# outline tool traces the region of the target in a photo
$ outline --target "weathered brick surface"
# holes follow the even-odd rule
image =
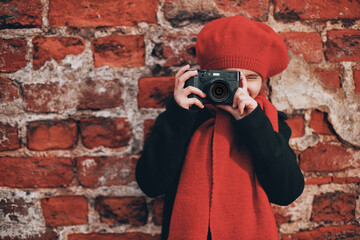
[[[196,51],[195,53],[196,35],[190,36],[169,35],[162,37],[162,45],[160,46],[156,45],[152,55],[165,59],[166,59],[164,66],[177,66],[189,64],[196,64]]]
[[[33,53],[33,64],[34,70],[38,70],[40,68],[44,65],[46,61],[53,59],[59,64],[68,54],[77,55],[83,52],[85,48],[85,44],[83,40],[79,38],[71,37],[73,38],[57,37],[37,37],[33,39],[34,52]]]
[[[164,198],[162,195],[162,197],[158,197],[154,199],[153,210],[153,220],[156,225],[161,225],[162,223],[163,218],[162,216],[163,212]]]
[[[174,86],[174,81],[175,81],[174,77],[147,77],[145,78],[140,78],[139,81],[138,104],[139,108],[162,108],[166,106],[167,99],[173,94]]]
[[[13,72],[25,67],[26,63],[26,43],[24,39],[11,39],[7,40],[3,39],[0,39],[0,72]]]
[[[144,142],[147,139],[151,132],[153,126],[155,122],[155,120],[151,119],[146,119],[148,120],[144,120]]]
[[[289,126],[290,127],[292,132],[291,134],[291,138],[295,138],[304,136],[305,132],[305,129],[304,120],[303,116],[297,115],[295,116],[293,116],[287,119],[286,122]]]
[[[324,184],[331,183],[333,179],[332,177],[322,177],[318,178],[312,178],[306,179],[305,184],[308,185],[319,185]]]
[[[57,112],[63,110],[67,104],[65,103],[66,99],[63,97],[69,90],[67,85],[61,85],[55,82],[48,82],[50,83],[45,83],[27,84],[23,85],[23,97],[25,105],[24,110],[30,112],[46,113],[53,112]]]
[[[356,195],[355,193],[348,193],[336,192],[334,193],[329,193],[317,196],[315,196],[312,207],[312,212],[311,216],[312,220],[317,222],[322,221],[343,222],[347,222],[351,221],[355,219]]]
[[[57,226],[67,226],[74,225],[87,224],[88,204],[86,198],[81,196],[60,196],[58,197],[54,197],[46,198],[41,200],[41,205],[46,224],[48,226],[54,227]]]
[[[68,236],[68,240],[131,240],[160,240],[160,236],[158,235],[153,236],[148,234],[132,232],[132,233],[112,234],[72,234]]]
[[[130,182],[135,181],[135,168],[138,156],[124,156],[122,157],[85,157],[77,158],[77,165],[79,180],[80,184],[85,187],[97,187],[101,186],[122,185],[128,185]]]
[[[18,86],[13,83],[11,79],[0,76],[0,103],[5,104],[13,101],[20,98],[20,94],[19,90],[20,90]]]
[[[311,113],[310,126],[316,133],[323,134],[332,134],[331,127],[331,125],[327,119],[327,115],[326,113],[316,110]]]
[[[57,121],[37,121],[28,123],[27,130],[27,145],[29,149],[36,150],[67,149],[73,148],[77,141],[77,126],[75,121],[71,119],[67,120]]]
[[[84,119],[80,120],[79,125],[80,129],[80,133],[83,145],[88,148],[93,148],[102,146],[112,148],[118,148],[123,147],[128,145],[132,135],[129,123],[126,118],[109,119],[103,118],[91,118],[89,119]]]
[[[322,82],[324,87],[327,89],[336,90],[336,89],[340,89],[340,71],[336,70],[332,71],[317,71],[315,72],[315,76]]]
[[[316,20],[339,19],[356,19],[360,17],[360,14],[358,10],[360,8],[360,4],[358,1],[334,0],[326,1],[325,5],[323,1],[317,0],[291,1],[283,0],[275,0],[275,12],[274,14],[276,19],[297,20]]]
[[[10,124],[2,123],[0,121],[0,151],[12,150],[20,148],[20,142],[18,134],[18,127],[17,125],[13,126],[9,125]]]
[[[350,30],[340,30],[336,31],[329,31],[327,34],[326,50],[325,53],[326,57],[330,62],[351,61],[360,61],[360,50],[359,46],[360,38],[360,31]]]
[[[321,227],[311,231],[307,231],[301,232],[291,235],[286,235],[282,237],[282,240],[302,240],[317,239],[315,240],[328,239],[335,240],[339,239],[348,240],[352,240],[357,239],[360,234],[360,227],[355,225],[348,225],[344,226],[331,226]]]
[[[42,24],[42,19],[41,15],[42,11],[42,5],[41,0],[30,0],[26,1],[18,0],[7,0],[1,1],[0,16],[1,16],[0,21],[0,28],[19,28],[40,27]]]
[[[80,95],[78,101],[78,106],[77,108],[81,110],[85,109],[89,109],[96,110],[117,107],[123,106],[124,102],[122,97],[121,97],[124,91],[124,87],[122,83],[121,83],[119,79],[106,80],[92,79],[88,78],[81,82],[80,87],[79,85],[80,91]]]
[[[189,23],[189,21],[210,20],[221,16],[219,13],[218,9],[215,4],[210,4],[213,3],[206,0],[195,0],[191,1],[185,0],[186,1],[176,0],[166,0],[164,7],[164,14],[166,19],[172,23],[174,27],[185,25]]]
[[[238,15],[243,15],[254,19],[262,21],[266,21],[268,17],[269,9],[269,0],[260,0],[254,1],[248,0],[242,1],[244,0],[215,0],[216,5],[221,9],[226,12],[230,12],[240,14]]]
[[[282,223],[286,223],[291,221],[290,218],[290,214],[288,214],[289,207],[287,205],[286,207],[280,206],[273,204],[271,204],[272,210],[273,211],[276,222],[276,223],[279,227]]]
[[[71,109],[75,109],[84,110],[89,109],[94,110],[98,110],[123,106],[124,102],[122,97],[121,97],[124,91],[124,87],[119,79],[107,80],[87,78],[80,82],[67,82],[63,83],[57,82],[53,82],[29,84],[24,84],[22,90],[25,107],[24,106],[25,111],[40,113],[45,113],[60,112]],[[74,89],[79,89],[78,93],[74,95]]]
[[[0,240],[68,239],[73,240],[160,239],[164,196],[150,199],[136,186],[135,168],[144,143],[152,130],[157,115],[162,112],[169,97],[173,95],[175,74],[182,65],[190,64],[192,69],[198,69],[195,48],[197,34],[208,21],[224,16],[243,15],[270,25],[285,40],[289,53],[289,66],[284,72],[265,81],[262,90],[278,109],[290,117],[287,122],[292,130],[290,143],[296,154],[307,184],[301,197],[288,206],[272,206],[281,239],[358,239],[360,235],[358,220],[360,215],[358,186],[360,182],[359,141],[360,130],[359,117],[360,102],[359,1],[329,0],[324,3],[318,0],[293,1],[287,0],[161,0],[107,0],[92,0],[64,1],[58,0],[0,0],[0,232]]]
[[[19,188],[53,187],[69,186],[74,176],[74,168],[71,159],[67,158],[45,157],[33,157],[29,158],[21,157],[0,157],[0,169],[2,173],[0,179],[0,186],[14,187]]]
[[[93,40],[92,44],[92,48],[94,57],[94,61],[95,67],[100,67],[106,65],[114,67],[139,67],[144,66],[145,62],[145,51],[144,40],[143,36],[112,36],[110,37],[106,37]]]
[[[320,62],[323,58],[323,54],[322,43],[321,38],[319,33],[310,33],[294,32],[289,33],[280,33],[285,42],[288,49],[295,55],[302,54],[305,60],[310,63],[315,63]]]
[[[347,183],[359,183],[360,181],[360,177],[333,177],[333,182],[336,183],[346,184]]]
[[[300,168],[304,171],[337,171],[354,168],[352,161],[353,157],[350,153],[346,151],[346,149],[340,146],[324,143],[322,143],[308,149],[301,153],[300,158]]]
[[[360,70],[358,70],[354,69],[353,72],[353,76],[355,87],[355,91],[356,93],[360,93]]]
[[[50,25],[55,27],[60,26],[88,27],[109,26],[133,26],[140,22],[156,23],[157,0],[150,0],[146,1],[136,0],[126,0],[122,1],[112,0],[105,1],[97,0],[89,1],[91,0],[68,1],[56,0],[51,0],[49,7],[49,19]]]
[[[101,222],[112,225],[125,224],[129,224],[139,226],[146,224],[148,213],[145,197],[123,197],[119,198],[111,197],[98,197],[96,200],[95,207],[99,214]]]

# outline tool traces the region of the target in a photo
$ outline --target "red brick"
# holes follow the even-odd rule
[[[35,27],[41,27],[42,23],[42,5],[41,0],[30,0],[26,1],[18,0],[11,0],[9,1],[1,1],[0,16],[1,16],[0,21],[0,28],[14,28]]]
[[[258,20],[265,21],[268,19],[269,9],[269,0],[263,0],[265,1],[260,0],[256,1],[246,0],[215,0],[215,2],[220,9],[226,12],[236,13],[239,15],[243,15]]]
[[[20,98],[20,93],[19,86],[16,86],[18,85],[10,80],[10,79],[3,77],[0,76],[0,103],[9,103]]]
[[[287,206],[281,206],[273,204],[271,204],[272,210],[273,211],[277,226],[280,226],[281,224],[291,222],[291,217],[289,211],[290,213],[289,207],[290,209],[291,205]]]
[[[121,97],[124,90],[124,86],[119,79],[107,80],[101,80],[85,79],[80,85],[79,90],[81,94],[79,99],[79,103],[77,108],[82,110],[85,109],[89,109],[96,110],[117,107],[125,105],[122,97]]]
[[[163,215],[164,197],[162,196],[154,199],[153,210],[153,221],[155,225],[162,225]]]
[[[175,81],[174,77],[149,77],[147,78],[140,78],[139,81],[138,104],[139,108],[165,108],[167,100],[173,93],[174,87],[174,81]]]
[[[120,197],[122,198],[114,197],[98,197],[95,201],[95,208],[98,212],[100,216],[100,220],[102,223],[114,225],[119,224],[129,224],[137,226],[145,225],[147,221],[148,211],[145,197]]]
[[[354,168],[352,161],[354,157],[348,152],[343,147],[326,143],[321,143],[313,147],[309,148],[300,154],[300,168],[304,171],[308,172],[313,171],[337,171]]]
[[[142,233],[130,232],[132,233],[114,234],[96,234],[98,233],[90,234],[71,234],[68,236],[68,240],[160,240],[160,235],[150,236],[152,235]]]
[[[275,14],[274,12],[275,19],[298,20],[302,19],[305,20],[322,20],[345,19],[358,19],[360,16],[360,12],[357,10],[360,8],[360,4],[358,1],[338,0],[328,0],[324,5],[324,2],[320,0],[289,1],[289,0],[275,0]]]
[[[24,39],[11,39],[7,40],[3,39],[0,39],[0,72],[13,72],[25,67],[26,63],[26,43]]]
[[[295,138],[304,136],[305,132],[304,121],[303,116],[298,115],[296,116],[290,117],[290,118],[286,120],[287,124],[288,124],[292,131],[291,136],[291,138]]]
[[[83,52],[85,48],[85,44],[83,40],[79,38],[71,37],[68,38],[64,37],[37,37],[33,39],[34,52],[33,50],[33,64],[34,70],[38,70],[44,65],[46,61],[53,59],[59,64],[66,56],[71,54],[73,55],[77,55]]]
[[[360,177],[333,177],[333,182],[336,183],[346,184],[347,183],[359,183],[360,181]]]
[[[128,185],[130,182],[135,181],[135,169],[138,157],[133,155],[132,156],[114,157],[85,157],[77,158],[77,165],[79,181],[82,186],[87,187],[94,187],[118,185]]]
[[[94,57],[94,63],[95,67],[99,67],[107,65],[109,66],[122,68],[123,67],[140,67],[145,65],[145,53],[144,36],[111,36],[93,40],[92,44],[92,48]]]
[[[41,200],[41,205],[46,224],[48,226],[54,227],[59,226],[66,226],[86,224],[88,223],[87,218],[88,211],[88,207],[87,198],[80,196],[61,196],[57,197],[46,198]]]
[[[27,127],[27,140],[28,148],[32,150],[41,150],[64,149],[69,149],[73,148],[77,141],[77,126],[75,121],[71,119],[68,120],[56,121],[49,120],[30,122]]]
[[[308,185],[316,185],[327,184],[332,182],[332,177],[320,177],[318,178],[312,178],[306,179],[305,184]]]
[[[355,215],[356,199],[357,195],[354,193],[348,193],[336,192],[334,193],[327,193],[319,196],[315,196],[313,202],[311,217],[311,220],[314,222],[326,221],[339,222],[349,222],[355,219]]]
[[[315,72],[315,76],[320,80],[327,89],[340,89],[340,71],[336,70],[337,71],[321,71]]]
[[[79,126],[80,128],[82,141],[84,146],[88,148],[94,148],[102,146],[112,148],[118,148],[123,147],[128,145],[131,138],[132,138],[132,134],[129,122],[126,118],[107,119],[105,118],[92,118],[90,119],[86,119],[80,120]]]
[[[18,127],[16,123],[14,126],[13,126],[9,124],[0,122],[0,151],[2,151],[18,149],[20,148],[20,142],[18,134]]]
[[[331,125],[327,119],[327,115],[326,113],[316,110],[311,113],[310,126],[316,133],[321,134],[332,134],[331,129]]]
[[[355,91],[356,93],[360,93],[360,70],[354,69],[353,72],[353,76],[355,87]]]
[[[175,27],[187,25],[192,21],[200,20],[204,21],[207,20],[211,20],[215,18],[220,16],[218,9],[216,9],[212,0],[211,4],[203,4],[206,2],[195,1],[171,0],[165,0],[164,10],[164,15],[167,20]]]
[[[19,158],[13,157],[0,157],[0,170],[2,173],[0,179],[0,186],[17,187],[21,188],[48,187],[54,187],[69,186],[74,176],[74,168],[71,159],[67,158],[45,157]]]
[[[69,90],[66,84],[61,85],[56,82],[50,82],[46,83],[26,84],[23,85],[23,97],[25,105],[24,107],[25,111],[30,112],[44,113],[57,112],[61,111],[67,108],[66,99],[66,94]]]
[[[195,48],[196,40],[196,35],[186,36],[171,35],[167,36],[163,36],[162,38],[163,50],[162,48],[163,57],[167,61],[162,65],[167,67],[174,66],[178,66],[182,65],[189,64],[193,65],[197,63],[196,58]]]
[[[290,235],[284,235],[281,240],[310,240],[308,239],[315,240],[321,240],[330,239],[334,240],[336,239],[349,240],[353,240],[357,239],[358,236],[360,236],[360,226],[352,225],[347,225],[343,226],[331,226],[321,227],[317,229],[309,231],[300,232]]]
[[[284,40],[288,49],[295,55],[299,55],[302,54],[305,60],[310,63],[316,63],[320,62],[323,58],[322,40],[319,33],[313,32],[309,33],[297,32],[292,32],[288,33],[280,33],[281,36]]]
[[[149,120],[145,120],[144,123],[144,141],[148,138],[151,132],[153,126],[155,122],[155,120],[151,119],[147,119]]]
[[[62,26],[87,27],[110,26],[133,26],[140,22],[157,23],[156,14],[158,6],[157,0],[149,0],[145,1],[139,0],[125,0],[121,1],[115,0],[109,0],[105,1],[99,0],[81,0],[73,1],[51,0],[49,6],[49,19],[50,25],[55,27]]]
[[[350,61],[360,61],[360,50],[359,46],[360,42],[360,30],[339,30],[337,31],[329,31],[327,34],[327,38],[325,55],[327,59],[331,62]]]

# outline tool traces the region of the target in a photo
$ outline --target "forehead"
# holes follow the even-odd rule
[[[251,70],[239,68],[228,68],[224,70],[233,70],[242,72],[245,76],[248,75],[259,75],[259,74]]]

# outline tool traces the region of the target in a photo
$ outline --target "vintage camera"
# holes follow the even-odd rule
[[[198,74],[195,76],[188,79],[185,83],[184,89],[188,86],[193,86],[198,88],[206,94],[206,98],[201,98],[199,95],[191,94],[187,97],[195,97],[201,101],[204,104],[210,103],[211,104],[217,104],[232,105],[233,101],[233,97],[237,89],[240,85],[240,81],[241,79],[239,71],[213,70],[198,70]]]

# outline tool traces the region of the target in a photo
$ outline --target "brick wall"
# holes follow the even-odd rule
[[[184,63],[190,63],[196,69],[195,50],[196,35],[204,24],[214,18],[239,14],[264,22],[279,32],[286,42],[291,57],[288,70],[270,80],[267,91],[273,103],[290,117],[288,122],[293,131],[291,144],[297,154],[300,166],[306,178],[306,186],[302,196],[288,207],[273,206],[281,239],[360,239],[360,229],[360,10],[360,1],[334,0],[324,1],[314,0],[295,1],[277,0],[246,1],[234,0],[110,0],[106,1],[92,0],[63,1],[59,0],[7,0],[0,3],[0,239],[107,239],[159,239],[163,198],[146,198],[135,182],[134,170],[142,145],[158,114],[164,110],[164,105],[173,88],[173,75]]]

